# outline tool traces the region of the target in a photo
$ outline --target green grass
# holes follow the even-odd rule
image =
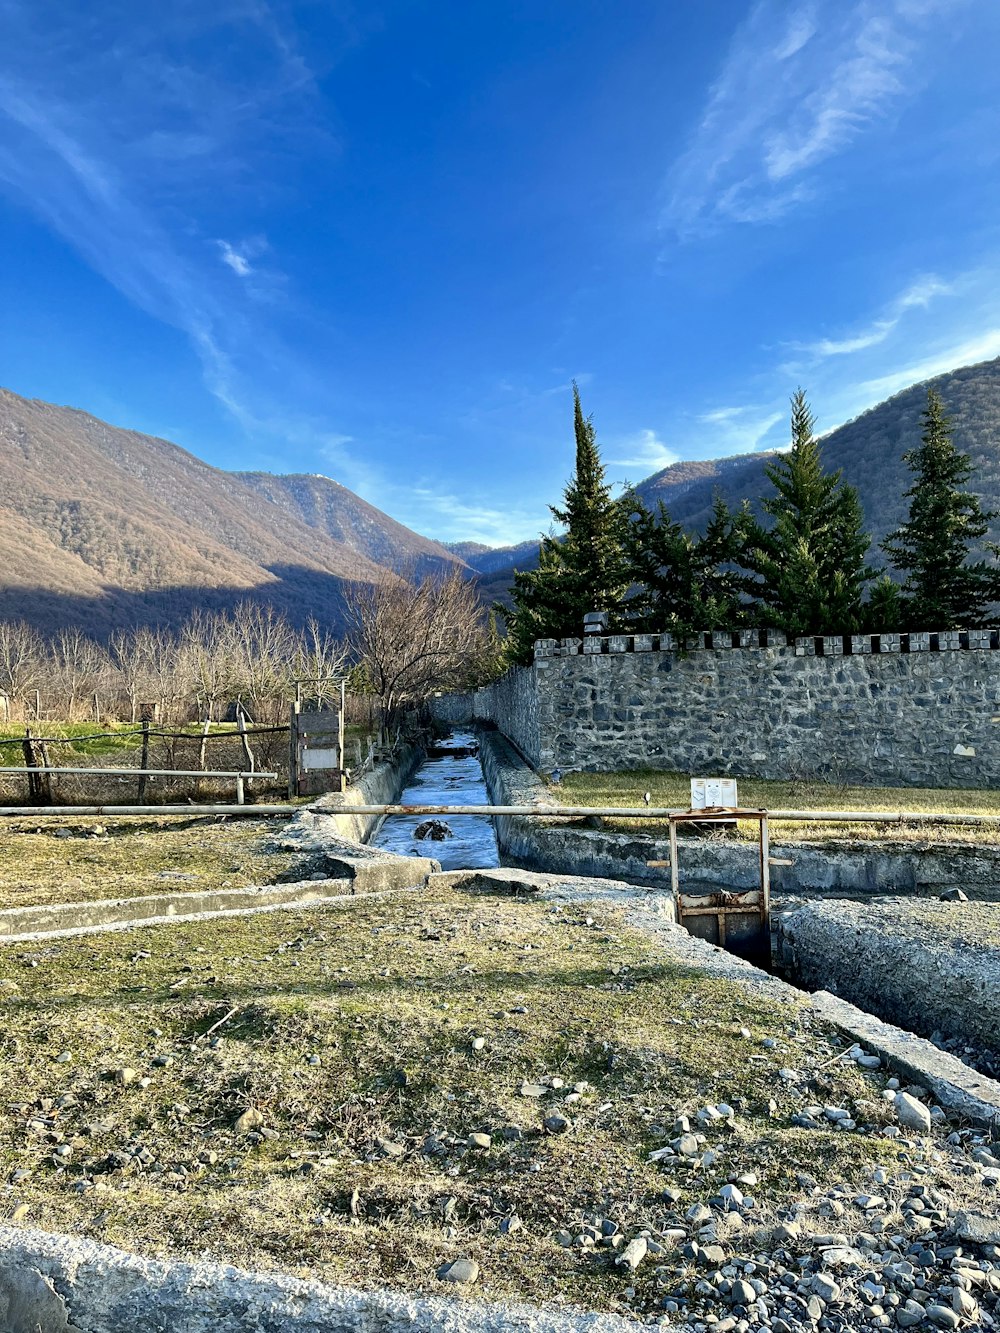
[[[0,820],[0,908],[190,891],[270,884],[301,857],[270,850],[269,839],[280,820],[240,818],[222,823],[212,818],[183,817],[98,819],[47,816],[42,819],[11,817]]]
[[[155,928],[0,950],[0,1084],[5,1089],[0,1129],[0,1210],[23,1224],[66,1230],[153,1254],[204,1253],[244,1265],[288,1269],[328,1281],[434,1291],[437,1266],[461,1254],[479,1260],[482,1291],[492,1297],[568,1302],[595,1309],[625,1308],[624,1288],[635,1287],[632,1308],[650,1312],[660,1298],[653,1263],[629,1276],[613,1266],[613,1252],[560,1248],[552,1233],[578,1230],[588,1212],[615,1219],[628,1232],[674,1226],[691,1203],[705,1201],[733,1172],[755,1170],[762,1225],[815,1184],[868,1183],[874,1164],[899,1171],[902,1148],[867,1132],[802,1131],[788,1117],[809,1101],[853,1107],[860,1126],[886,1123],[882,1077],[839,1064],[831,1033],[796,1003],[767,998],[674,961],[607,907],[550,909],[545,903],[437,890],[339,908]],[[737,1108],[736,1127],[705,1130],[720,1158],[702,1171],[650,1164],[647,1154],[671,1138],[674,1118],[722,1098]],[[522,1081],[557,1078],[565,1084],[539,1101],[519,1094]],[[786,1065],[815,1070],[807,1086],[791,1092],[777,1076]],[[541,1120],[556,1110],[572,1122],[568,1134],[545,1134]],[[237,1132],[236,1121],[249,1108],[259,1113],[262,1136]],[[958,1207],[976,1184],[957,1176],[948,1184]],[[465,1150],[473,1131],[494,1136],[489,1152]],[[498,1223],[514,1212],[524,1226],[505,1236]],[[385,1156],[385,1141],[403,1146],[400,1157]],[[680,1191],[674,1204],[662,1198],[667,1185]],[[225,1018],[212,1041],[200,1037]]]
[[[746,808],[902,812],[1000,815],[1000,790],[871,787],[827,784],[814,781],[779,781],[739,777],[738,788],[740,804]],[[550,788],[553,798],[564,804],[600,807],[641,806],[644,792],[650,791],[653,806],[687,808],[690,800],[690,780],[687,775],[648,770],[611,773],[571,773],[564,776],[559,786]],[[968,826],[883,825],[856,823],[790,823],[778,821],[772,828],[772,839],[876,840],[963,841],[994,842],[1000,839],[1000,828]],[[605,821],[612,830],[666,835],[666,822],[661,820],[617,819]],[[756,825],[740,825],[739,836],[756,838]]]

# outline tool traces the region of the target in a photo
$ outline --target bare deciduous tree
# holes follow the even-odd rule
[[[473,585],[457,571],[444,579],[426,578],[413,582],[389,575],[375,583],[355,583],[349,586],[345,599],[349,646],[368,689],[379,699],[385,721],[392,724],[406,705],[424,700],[437,690],[459,689],[477,682],[489,637],[482,608]]]

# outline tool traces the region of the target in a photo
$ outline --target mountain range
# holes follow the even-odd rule
[[[844,480],[858,488],[868,529],[874,538],[870,561],[881,564],[876,544],[906,518],[908,502],[904,495],[913,480],[902,455],[920,443],[922,415],[931,386],[941,394],[951,421],[953,441],[961,452],[969,454],[975,471],[968,488],[980,496],[985,508],[1000,511],[1000,362],[999,358],[948,372],[909,387],[825,435],[819,440],[826,467],[842,470]],[[715,494],[720,494],[733,509],[748,498],[759,514],[759,500],[772,489],[763,469],[778,453],[772,450],[715,459],[676,462],[633,487],[646,506],[655,509],[662,500],[673,519],[690,530],[701,530],[708,519]],[[526,569],[537,566],[537,542],[465,555],[467,562],[482,575],[486,590],[502,597],[515,568]]]
[[[25,618],[44,631],[74,624],[100,636],[134,623],[177,625],[196,607],[224,608],[246,599],[270,603],[300,624],[310,613],[339,628],[345,583],[383,578],[387,572],[421,575],[459,569],[478,581],[486,601],[506,594],[514,570],[537,564],[537,539],[501,549],[473,542],[439,543],[403,526],[335,481],[323,476],[224,471],[210,466],[173,443],[104,423],[88,413],[0,392],[0,619]],[[929,384],[938,389],[951,416],[956,445],[971,456],[976,471],[971,485],[989,509],[1000,509],[1000,358],[960,369],[910,387],[822,437],[823,458],[859,490],[870,530],[878,541],[904,518],[910,476],[902,455],[920,441],[920,418]],[[634,488],[648,506],[663,500],[674,519],[693,529],[703,526],[717,491],[733,506],[746,499],[757,502],[769,487],[763,468],[772,454],[760,452],[727,458],[677,463],[644,480]]]

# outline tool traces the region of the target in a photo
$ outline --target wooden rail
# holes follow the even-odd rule
[[[134,768],[80,767],[61,767],[49,765],[33,766],[0,766],[0,774],[39,775],[57,776],[76,775],[95,775],[140,778],[140,795],[141,797],[145,778],[151,776],[167,777],[232,778],[236,780],[236,798],[239,805],[245,804],[245,781],[257,778],[277,779],[278,774],[274,772],[246,771],[194,770]]]

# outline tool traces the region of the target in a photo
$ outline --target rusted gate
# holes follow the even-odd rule
[[[672,813],[669,818],[670,858],[669,862],[671,886],[678,921],[689,933],[751,960],[768,959],[770,948],[769,901],[770,891],[769,817],[766,811],[735,808],[714,808]],[[743,890],[711,889],[681,891],[680,878],[678,828],[681,824],[731,824],[737,820],[756,821],[759,832],[759,886]]]

